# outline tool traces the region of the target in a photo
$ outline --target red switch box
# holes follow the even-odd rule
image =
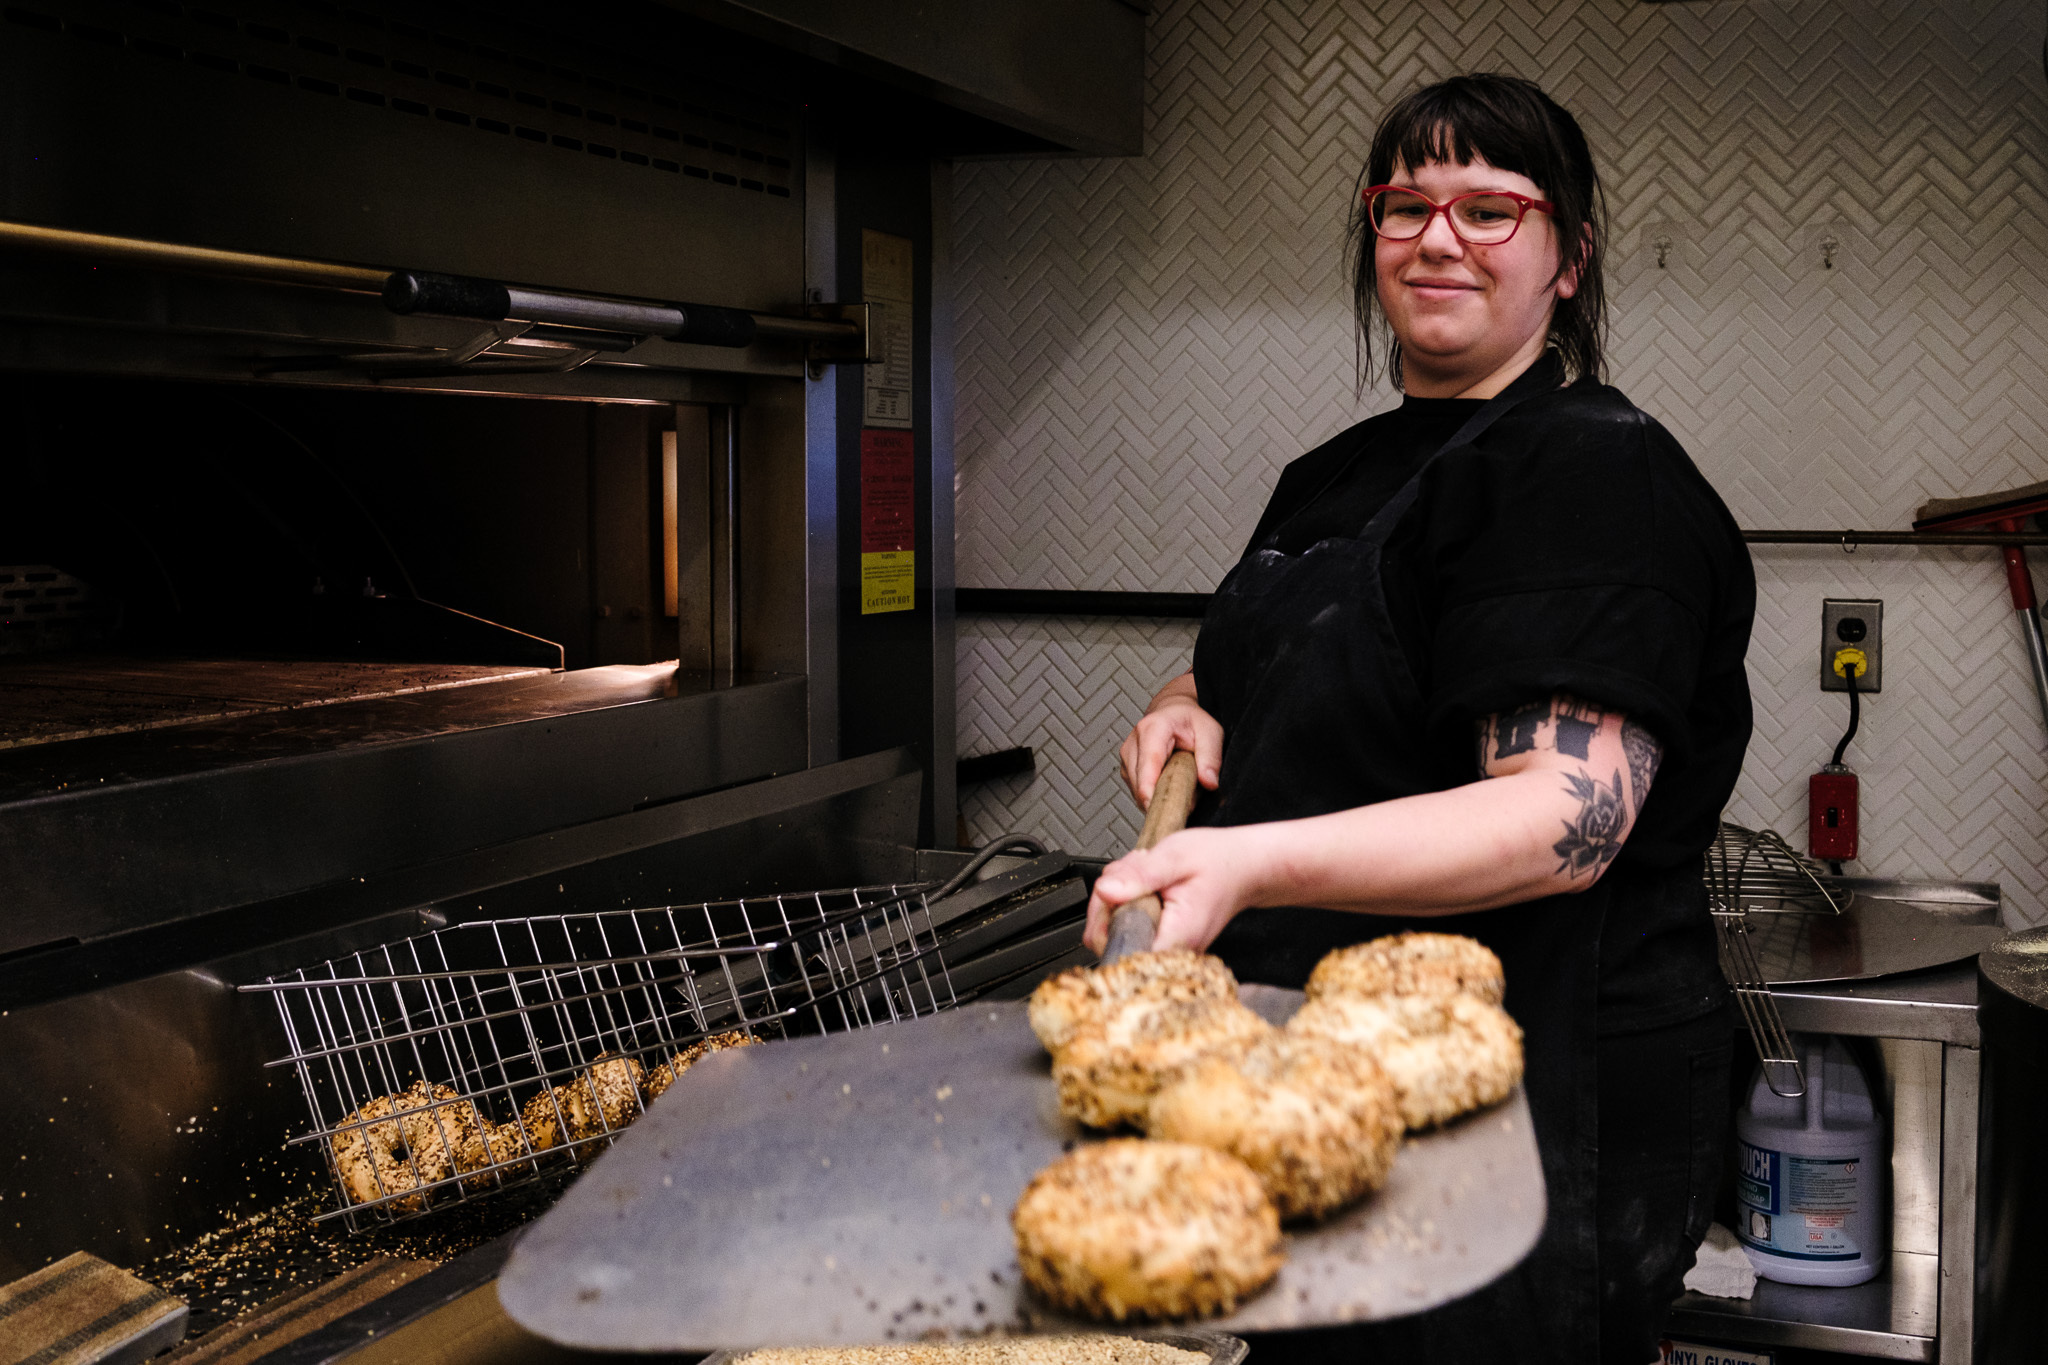
[[[1858,857],[1858,777],[1846,768],[1812,774],[1809,786],[1809,843],[1811,856],[1822,861],[1848,861]]]

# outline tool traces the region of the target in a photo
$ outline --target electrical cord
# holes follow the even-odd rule
[[[1831,765],[1837,766],[1842,765],[1846,749],[1857,733],[1860,721],[1860,707],[1856,679],[1862,669],[1852,662],[1840,669],[1846,682],[1850,708],[1850,717],[1848,726],[1834,750]]]
[[[1856,681],[1862,668],[1852,659],[1842,661],[1841,670],[1849,697],[1850,715],[1848,726],[1835,748],[1830,766],[1839,768],[1842,764],[1847,747],[1857,734],[1860,722],[1860,704]],[[1838,877],[1844,874],[1842,862],[1830,860],[1828,864],[1831,874]]]
[[[1021,851],[1035,857],[1046,853],[1044,845],[1037,840],[1019,833],[1009,833],[984,846],[956,873],[927,897],[930,902],[942,900],[970,882],[981,868],[996,856],[1009,851]]]

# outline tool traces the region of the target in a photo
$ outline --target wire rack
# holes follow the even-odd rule
[[[1748,921],[1749,914],[1840,914],[1847,898],[1822,881],[1815,870],[1775,831],[1756,831],[1724,822],[1706,855],[1704,877],[1718,938],[1720,963],[1756,1047],[1766,1082],[1776,1095],[1792,1098],[1805,1094],[1804,1072],[1755,950]]]
[[[642,1112],[651,1095],[643,1084],[669,1062],[669,1080],[693,1059],[690,1048],[868,1026],[931,1013],[956,1003],[932,918],[931,885],[856,888],[685,905],[481,921],[447,927],[241,987],[274,996],[290,1053],[270,1065],[293,1068],[303,1086],[312,1128],[292,1141],[323,1153],[339,1198],[323,1219],[343,1218],[351,1229],[408,1218],[535,1180],[597,1154]]]

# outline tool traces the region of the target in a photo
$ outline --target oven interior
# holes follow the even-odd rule
[[[665,593],[663,532],[673,521],[676,414],[668,405],[545,403],[492,397],[283,389],[12,375],[0,377],[0,395],[14,427],[0,537],[10,550],[0,646],[9,676],[35,675],[60,688],[52,656],[316,661],[574,669],[676,656],[676,592]],[[0,723],[0,743],[29,743],[55,727],[18,698]],[[702,442],[707,423],[696,411],[682,425]],[[36,573],[60,572],[63,582],[37,590]]]

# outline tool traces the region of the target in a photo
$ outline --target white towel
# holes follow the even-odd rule
[[[1752,1297],[1757,1279],[1755,1271],[1734,1234],[1728,1229],[1717,1223],[1711,1225],[1696,1255],[1696,1264],[1684,1277],[1684,1288],[1707,1296],[1746,1300]]]

